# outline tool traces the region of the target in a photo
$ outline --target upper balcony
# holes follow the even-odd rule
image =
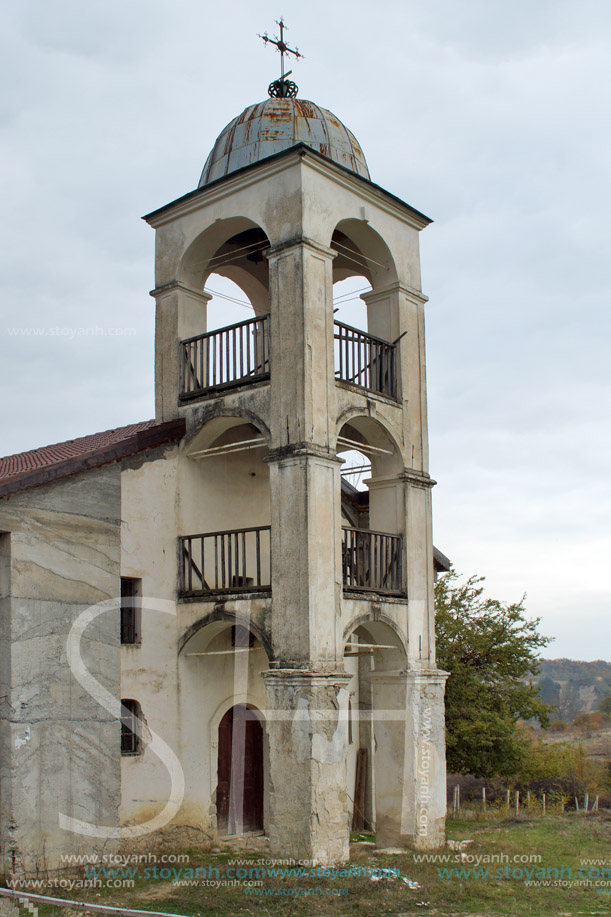
[[[209,393],[260,382],[270,378],[270,315],[262,315],[181,341],[181,383],[180,396],[183,401],[199,398]],[[396,354],[395,345],[343,323],[335,321],[334,326],[335,376],[337,380],[393,399],[397,397]]]
[[[335,355],[335,374],[336,380],[349,383],[365,390],[383,395],[396,400],[397,396],[396,351],[395,345],[346,324],[336,321],[334,325]]]
[[[201,397],[207,393],[259,382],[270,378],[269,315],[263,315],[190,338],[181,342],[181,401]]]

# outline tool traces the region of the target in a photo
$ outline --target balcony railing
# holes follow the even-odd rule
[[[180,591],[183,596],[201,595],[226,592],[269,591],[271,587],[270,542],[270,526],[259,527],[209,533],[180,537]]]
[[[402,536],[348,527],[342,527],[342,560],[344,589],[360,592],[373,592],[389,595],[404,595],[402,571]]]
[[[269,376],[270,369],[269,326],[269,315],[264,315],[181,341],[182,382],[181,395],[188,398],[210,391],[261,380]]]
[[[396,400],[397,395],[396,380],[396,350],[395,345],[339,322],[335,322],[335,375],[338,380],[348,382],[368,390],[380,393]]]

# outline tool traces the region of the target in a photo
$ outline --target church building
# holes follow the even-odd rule
[[[433,549],[428,451],[424,329],[425,296],[420,289],[419,234],[431,220],[372,180],[363,152],[354,136],[332,112],[297,97],[297,86],[284,76],[270,85],[268,98],[245,109],[223,129],[207,159],[197,189],[144,217],[155,232],[155,419],[0,459],[0,846],[4,872],[56,869],[66,854],[99,853],[181,826],[196,828],[204,840],[259,835],[272,856],[332,864],[348,860],[350,830],[375,832],[377,846],[433,848],[443,845],[445,812],[444,673],[435,666],[434,569],[446,569],[446,559]],[[253,307],[247,320],[214,328],[208,323],[207,280],[213,273],[236,283]],[[341,321],[333,305],[333,284],[362,276],[369,287],[363,328]]]

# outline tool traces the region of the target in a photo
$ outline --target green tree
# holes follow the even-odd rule
[[[538,633],[539,619],[525,619],[524,596],[519,603],[507,604],[484,596],[483,577],[473,576],[463,582],[452,568],[436,582],[435,593],[437,649],[438,665],[450,673],[446,688],[446,734],[448,771],[491,777],[496,776],[511,777],[519,773],[529,753],[531,741],[526,731],[517,728],[520,720],[536,719],[546,726],[550,707],[541,700],[538,689],[529,679],[538,672],[538,651],[551,641]]]
[[[603,699],[600,703],[598,707],[599,712],[606,714],[611,714],[611,694]]]

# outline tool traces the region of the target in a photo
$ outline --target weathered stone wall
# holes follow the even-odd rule
[[[118,824],[120,723],[94,699],[76,679],[67,661],[67,638],[73,624],[83,610],[103,600],[117,598],[120,591],[120,467],[113,465],[0,499],[0,552],[0,653],[2,702],[0,730],[0,834],[3,870],[31,871],[58,868],[62,856],[105,848],[107,842],[60,828],[60,815],[98,826],[114,827]],[[84,632],[80,650],[88,672],[115,697],[119,697],[119,611],[116,607],[101,614]]]

